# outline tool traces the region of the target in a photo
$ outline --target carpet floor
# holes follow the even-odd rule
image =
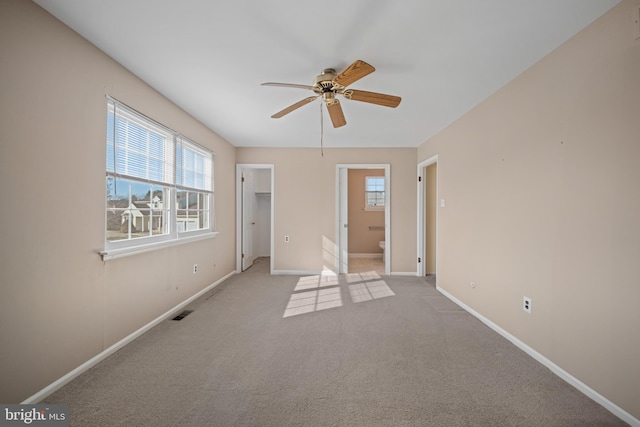
[[[187,308],[194,311],[180,321],[168,319],[48,397],[44,403],[69,403],[72,426],[546,426],[624,426],[623,422],[437,292],[425,278],[381,276],[374,272],[334,276],[269,276],[267,259],[260,259],[247,271],[231,278]]]

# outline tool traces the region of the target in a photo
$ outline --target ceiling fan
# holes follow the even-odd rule
[[[274,114],[271,118],[279,118],[321,97],[325,103],[334,128],[345,126],[346,120],[342,108],[336,95],[342,95],[345,99],[370,103],[393,108],[397,107],[401,103],[401,98],[397,96],[346,88],[351,84],[373,72],[376,68],[361,60],[357,60],[338,75],[334,69],[328,68],[315,78],[313,85],[306,85],[268,82],[261,85],[266,86],[274,86],[298,88],[312,90],[315,94],[296,103]]]

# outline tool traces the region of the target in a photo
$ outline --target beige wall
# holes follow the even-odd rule
[[[416,152],[415,148],[389,149],[325,149],[322,157],[320,149],[252,148],[237,148],[237,159],[239,163],[274,163],[274,228],[274,269],[278,271],[319,271],[326,267],[331,268],[334,261],[336,233],[336,164],[390,164],[391,232],[391,271],[397,273],[416,272],[416,198],[417,186],[415,174]],[[290,243],[284,243],[284,235],[290,236]]]
[[[384,228],[385,223],[384,210],[378,211],[365,210],[366,203],[365,196],[365,178],[368,176],[384,176],[384,170],[376,169],[348,169],[348,250],[349,254],[371,254],[382,253],[382,249],[379,246],[379,242],[385,240],[385,233]],[[370,226],[384,227],[380,230],[369,230]]]
[[[640,40],[633,40],[632,1],[625,1],[419,148],[418,161],[438,154],[440,198],[446,199],[446,208],[440,208],[439,227],[438,285],[528,345],[636,418],[640,418],[640,281],[640,119]],[[521,309],[523,296],[532,297],[532,315]]]
[[[436,231],[437,193],[437,162],[425,168],[425,234],[426,232],[425,241],[425,274],[436,274]]]
[[[0,54],[2,58],[0,85],[0,242],[0,403],[14,403],[24,400],[129,334],[235,269],[235,211],[234,206],[235,148],[207,129],[36,5],[28,1],[1,1],[0,6]],[[221,234],[216,238],[102,263],[98,254],[104,242],[106,92],[214,151],[216,155],[215,163],[216,217]],[[191,270],[194,263],[199,263],[200,271],[194,276]]]

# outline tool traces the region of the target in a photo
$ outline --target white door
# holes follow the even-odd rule
[[[435,273],[436,282],[438,278],[437,263],[438,255],[438,243],[439,237],[438,229],[439,225],[438,218],[440,208],[438,206],[438,171],[437,167],[431,170],[428,179],[427,168],[438,164],[438,156],[436,155],[418,164],[418,207],[418,241],[417,276],[424,276],[431,273]],[[435,257],[435,263],[432,258],[433,266],[427,267],[427,256]],[[428,219],[432,220],[431,224],[428,224]],[[431,186],[427,192],[428,185]],[[432,225],[435,220],[435,227]],[[435,176],[432,175],[435,170]]]
[[[253,170],[249,169],[245,169],[242,173],[242,249],[241,253],[242,261],[242,271],[244,271],[253,265],[254,257],[254,253],[253,249],[254,243],[253,239],[255,228],[255,195],[253,175]]]
[[[338,223],[339,245],[339,258],[338,256],[339,268],[338,273],[348,273],[348,168],[344,167],[339,169],[338,185],[339,201],[339,214]]]

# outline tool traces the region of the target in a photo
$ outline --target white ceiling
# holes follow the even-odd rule
[[[314,93],[300,89],[259,86],[263,81],[311,85],[315,76],[326,68],[344,69],[358,58],[374,66],[377,71],[352,84],[351,88],[402,96],[402,103],[395,109],[341,99],[348,125],[334,130],[325,110],[324,146],[331,147],[416,147],[440,131],[618,3],[612,0],[328,0],[312,2],[300,0],[110,0],[34,0],[40,5],[236,147],[318,147],[320,136],[320,99],[277,120],[270,115]]]

